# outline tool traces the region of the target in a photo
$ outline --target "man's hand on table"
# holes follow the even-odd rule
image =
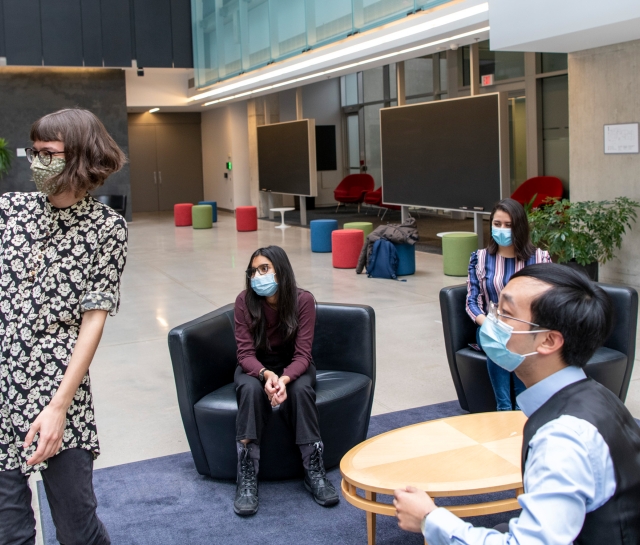
[[[421,527],[423,519],[437,507],[428,494],[411,486],[407,486],[405,490],[401,489],[395,490],[393,503],[396,509],[396,513],[399,527],[404,530],[417,533],[421,533]]]

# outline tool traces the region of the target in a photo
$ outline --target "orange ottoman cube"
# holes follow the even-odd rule
[[[332,260],[334,268],[356,268],[363,245],[363,231],[359,229],[343,229],[341,230],[336,230],[332,232]]]
[[[235,209],[236,217],[236,223],[237,231],[241,232],[244,231],[257,231],[257,208],[254,206],[240,206]]]
[[[192,226],[192,211],[193,203],[179,203],[174,205],[174,218],[175,226]]]

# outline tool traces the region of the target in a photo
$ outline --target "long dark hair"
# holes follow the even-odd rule
[[[252,267],[253,260],[258,256],[263,256],[270,260],[273,265],[278,284],[277,299],[278,325],[281,331],[285,343],[293,341],[298,329],[298,290],[293,269],[286,253],[281,247],[273,245],[264,248],[260,248],[253,253],[250,259],[248,268]],[[265,297],[257,295],[251,286],[251,280],[247,274],[246,281],[246,289],[245,302],[251,316],[250,330],[253,336],[255,349],[269,349],[269,345],[266,332],[267,326],[263,313],[263,302]]]
[[[528,218],[522,205],[509,197],[498,202],[494,207],[490,216],[490,225],[493,226],[493,221],[495,213],[499,210],[507,213],[511,219],[512,240],[514,247],[516,258],[520,260],[525,261],[535,253],[536,249],[530,239]],[[486,250],[492,255],[494,255],[498,252],[499,246],[491,236]]]

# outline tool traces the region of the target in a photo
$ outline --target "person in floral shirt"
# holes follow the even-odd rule
[[[118,309],[120,280],[127,254],[127,226],[125,220],[112,209],[94,199],[88,192],[102,185],[108,176],[121,168],[127,159],[101,123],[89,110],[69,109],[52,113],[36,121],[31,130],[32,147],[26,149],[37,193],[8,193],[0,197],[0,545],[35,543],[35,524],[27,476],[40,470],[60,543],[68,544],[101,545],[110,543],[108,532],[95,513],[97,505],[92,482],[93,459],[100,453],[88,370],[100,340],[107,314],[115,315]]]

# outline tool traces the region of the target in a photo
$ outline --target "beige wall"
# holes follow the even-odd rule
[[[618,155],[605,155],[603,137],[605,124],[640,122],[640,40],[569,54],[568,68],[569,72],[570,164],[571,179],[570,186],[572,201],[612,199],[619,196],[625,196],[640,201],[640,154]],[[601,281],[621,283],[640,287],[640,222],[634,225],[632,231],[626,235],[617,259],[600,268]]]

